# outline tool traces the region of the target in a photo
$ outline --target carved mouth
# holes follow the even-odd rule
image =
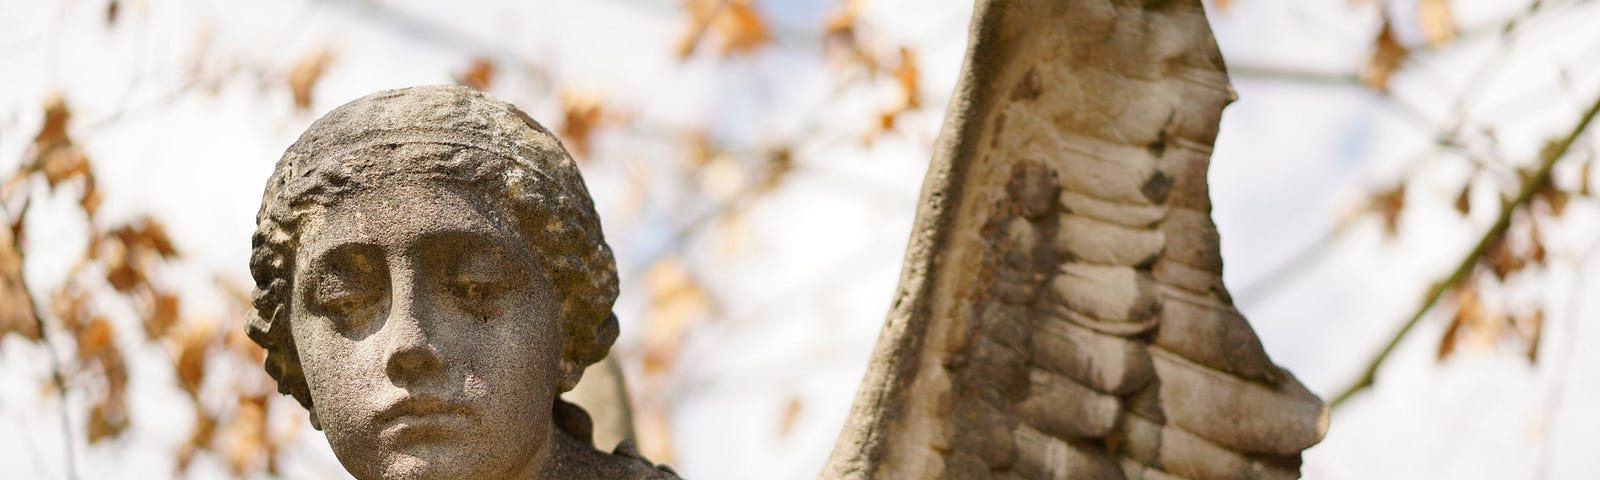
[[[410,417],[417,418],[452,416],[468,417],[472,411],[467,405],[459,402],[454,402],[431,396],[408,396],[380,411],[376,418],[377,423],[385,423]]]

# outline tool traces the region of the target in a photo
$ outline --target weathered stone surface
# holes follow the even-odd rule
[[[1153,265],[1161,253],[1165,242],[1161,231],[1152,229],[1135,229],[1083,216],[1069,214],[1060,216],[1060,225],[1053,242],[1054,247],[1064,258],[1074,258],[1086,263],[1124,266]]]
[[[961,451],[954,451],[944,456],[944,478],[961,479],[975,479],[982,480],[992,478],[992,473],[989,467],[977,456]]]
[[[1153,277],[1161,284],[1203,295],[1212,295],[1225,300],[1229,299],[1227,292],[1222,282],[1222,278],[1217,272],[1210,272],[1169,260],[1158,260],[1152,270]]]
[[[1132,228],[1145,229],[1152,227],[1165,218],[1167,209],[1163,206],[1140,203],[1124,203],[1105,200],[1070,191],[1062,191],[1058,198],[1058,202],[1063,212],[1080,215],[1105,222]]]
[[[1210,145],[1179,138],[1173,141],[1171,145],[1165,148],[1165,153],[1158,167],[1170,177],[1175,180],[1165,206],[1174,209],[1182,209],[1210,213],[1211,206],[1205,174],[1208,167],[1211,153]]]
[[[1160,297],[1153,279],[1148,272],[1139,271],[1132,267],[1066,263],[1061,266],[1049,285],[1049,300],[1092,321],[1085,325],[1097,329],[1106,324],[1113,324],[1114,334],[1126,331],[1141,331],[1151,326],[1161,306]],[[1074,316],[1069,320],[1079,320]]]
[[[1106,436],[1114,428],[1122,414],[1122,405],[1116,397],[1097,392],[1062,375],[1036,369],[1031,372],[1032,387],[1027,398],[1018,405],[1017,410],[1023,421],[1039,430],[1063,438],[1098,438]]]
[[[1208,296],[1202,296],[1170,288],[1164,288],[1162,318],[1154,344],[1203,365],[1251,380],[1267,383],[1276,383],[1281,377],[1278,367],[1272,364],[1259,340],[1245,318],[1232,305]]]
[[[1100,392],[1116,395],[1126,395],[1144,386],[1155,376],[1144,343],[1119,336],[1105,334],[1065,321],[1046,319],[1035,325],[1033,340],[1033,361],[1040,366],[1065,375]]]
[[[1011,198],[1015,199],[1021,208],[1023,216],[1030,219],[1037,219],[1053,210],[1054,203],[1061,189],[1060,181],[1055,171],[1043,163],[1033,162],[1023,162],[1013,171],[1012,176],[1007,185],[1007,192]]]
[[[1048,435],[1027,426],[1020,426],[1015,431],[1015,443],[1018,447],[1018,459],[1014,469],[1025,478],[1046,479],[1119,480],[1124,478],[1118,464],[1104,451],[1086,444],[1070,442]]]
[[[1155,468],[1147,466],[1127,458],[1123,458],[1119,465],[1122,469],[1125,478],[1129,480],[1185,480]]]
[[[1156,423],[1137,415],[1128,415],[1112,438],[1112,445],[1129,459],[1149,468],[1141,472],[1147,478],[1177,477],[1198,480],[1258,479],[1291,479],[1299,477],[1296,472],[1265,463],[1214,444],[1181,429]]]
[[[1092,197],[1127,203],[1160,203],[1149,199],[1144,188],[1149,179],[1157,173],[1154,160],[1143,146],[1121,144],[1086,136],[1057,134],[1042,136],[1051,151],[1058,151],[1057,160],[1062,166],[1062,171],[1069,173],[1062,178],[1066,190],[1082,193]]]
[[[1328,407],[1291,377],[1273,386],[1250,382],[1197,364],[1154,346],[1150,351],[1157,374],[1161,378],[1160,395],[1167,422],[1235,451],[1279,455],[1294,455],[1319,441],[1327,431]]]
[[[1159,227],[1168,241],[1162,260],[1177,262],[1193,268],[1212,273],[1221,273],[1222,265],[1219,243],[1219,236],[1207,212],[1185,209],[1172,209]]]
[[[316,121],[284,155],[266,184],[250,266],[257,285],[248,335],[268,351],[267,370],[281,386],[310,410],[313,425],[324,430],[338,460],[356,478],[677,478],[620,446],[611,454],[591,446],[594,431],[588,413],[557,398],[576,384],[587,366],[602,358],[616,336],[616,318],[609,312],[617,293],[615,267],[576,164],[549,132],[515,107],[463,86],[432,86],[379,92],[343,105]]]
[[[990,469],[1006,469],[1012,464],[1014,457],[1014,447],[1011,432],[1016,426],[1018,422],[1016,415],[1008,408],[1009,404],[982,398],[982,393],[963,395],[953,414],[953,423],[956,427],[953,444],[954,450],[968,453],[981,460]]]
[[[1019,400],[1029,392],[1030,368],[1026,351],[1013,348],[981,336],[975,342],[964,369],[965,374],[981,380],[985,386],[1000,392],[1006,399]]]

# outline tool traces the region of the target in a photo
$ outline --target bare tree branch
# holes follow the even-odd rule
[[[1495,238],[1502,236],[1509,229],[1513,212],[1527,205],[1538,190],[1550,181],[1550,170],[1566,153],[1600,112],[1600,97],[1597,97],[1577,123],[1564,138],[1551,144],[1541,152],[1537,170],[1533,174],[1523,177],[1518,195],[1504,205],[1496,221],[1480,238],[1472,250],[1466,254],[1449,276],[1432,286],[1424,297],[1424,301],[1378,353],[1367,365],[1360,377],[1334,397],[1329,403],[1330,408],[1337,408],[1356,393],[1373,385],[1377,370],[1392,353],[1402,340],[1449,290],[1466,279]]]

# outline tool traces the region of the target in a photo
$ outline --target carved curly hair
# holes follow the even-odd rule
[[[278,382],[278,388],[312,411],[312,402],[289,326],[294,263],[300,229],[309,215],[356,191],[383,187],[385,178],[395,174],[412,174],[490,194],[485,199],[497,204],[544,262],[545,272],[561,300],[558,312],[565,338],[561,366],[560,391],[573,389],[586,366],[602,359],[618,334],[617,321],[611,310],[618,293],[615,260],[603,237],[597,214],[575,163],[553,134],[514,106],[463,86],[426,86],[378,92],[343,105],[314,122],[284,154],[267,183],[252,240],[251,272],[256,285],[246,326],[248,336],[266,350],[265,370]]]

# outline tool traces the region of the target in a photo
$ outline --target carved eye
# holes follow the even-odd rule
[[[376,295],[371,292],[360,292],[341,295],[331,299],[325,300],[321,303],[320,309],[329,314],[337,316],[349,316],[358,312],[363,308],[374,303]]]
[[[455,297],[467,302],[484,302],[493,301],[501,290],[498,286],[491,283],[466,280],[451,283],[447,288],[450,294]]]
[[[380,301],[384,293],[382,265],[373,260],[372,255],[361,251],[359,247],[338,249],[313,263],[305,273],[305,279],[311,284],[306,298],[312,310],[347,323],[360,316],[362,312]]]

